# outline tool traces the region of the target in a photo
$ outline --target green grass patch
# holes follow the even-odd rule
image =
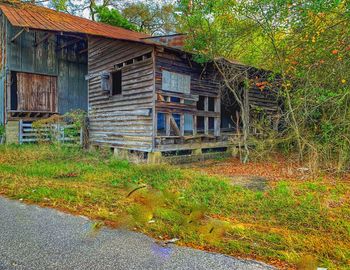
[[[186,169],[181,169],[164,165],[135,165],[123,160],[119,160],[107,154],[83,151],[77,148],[44,145],[42,146],[0,146],[0,193],[10,197],[88,216],[100,222],[137,229],[152,236],[166,238],[179,238],[181,244],[209,249],[228,254],[258,258],[267,261],[279,260],[295,265],[307,258],[311,258],[317,261],[318,265],[332,269],[348,269],[350,257],[350,188],[348,183],[327,182],[320,179],[312,181],[300,181],[282,180],[272,185],[265,191],[253,191],[242,187],[232,186],[225,178],[213,177]]]

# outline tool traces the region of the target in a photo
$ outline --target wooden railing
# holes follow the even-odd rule
[[[44,126],[36,127],[33,126],[33,122],[26,121],[20,120],[19,123],[19,144],[29,143],[48,142],[53,141],[65,143],[70,143],[83,144],[83,130],[81,129],[76,132],[75,129],[77,128],[73,125],[69,125],[64,123],[54,124],[48,124]]]

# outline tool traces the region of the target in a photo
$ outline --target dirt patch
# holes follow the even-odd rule
[[[306,180],[312,177],[309,170],[300,170],[300,166],[299,164],[287,161],[281,158],[277,158],[273,160],[256,162],[250,162],[247,164],[242,164],[239,159],[235,158],[231,158],[223,161],[210,161],[192,164],[192,169],[202,171],[211,175],[218,175],[225,176],[231,178],[238,178],[245,177],[249,180],[253,179],[255,182],[257,178],[264,179],[267,181],[274,181],[296,179]]]
[[[231,184],[235,186],[239,186],[255,191],[266,191],[264,190],[268,189],[268,179],[258,176],[247,176],[237,175],[239,176],[234,176],[230,177],[231,181]]]

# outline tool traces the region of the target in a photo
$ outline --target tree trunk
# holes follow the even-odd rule
[[[243,129],[243,145],[244,149],[243,154],[241,159],[242,163],[247,163],[249,160],[249,147],[248,143],[250,126],[249,103],[248,88],[244,85],[243,92],[243,97],[241,94],[237,85],[243,82],[248,76],[246,70],[237,71],[236,69],[234,72],[236,74],[232,74],[233,71],[229,69],[223,70],[225,69],[219,65],[215,60],[214,62],[216,67],[223,78],[225,85],[232,93],[240,109]],[[238,81],[232,80],[231,76],[236,76],[238,79]]]
[[[247,87],[244,86],[243,99],[241,111],[242,117],[243,133],[243,137],[244,153],[242,161],[245,165],[249,160],[249,147],[248,143],[250,126],[249,106],[249,100],[248,91]]]

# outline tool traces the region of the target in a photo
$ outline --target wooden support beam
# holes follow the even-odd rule
[[[81,50],[77,53],[79,54],[82,54],[88,52],[88,48],[86,48]]]
[[[197,117],[195,114],[193,117],[193,135],[196,136],[197,134]]]
[[[24,31],[29,32],[29,29],[25,27],[26,28],[23,28],[11,38],[11,43],[15,42],[15,41]]]
[[[204,117],[204,132],[207,136],[209,133],[209,117]]]
[[[34,47],[36,47],[47,40],[49,38],[53,35],[55,34],[53,33],[49,33],[45,34],[45,36],[37,41],[34,45]]]
[[[175,132],[177,136],[181,134],[180,130],[177,125],[176,122],[171,113],[167,113],[166,116],[166,135],[169,136],[170,136],[171,130],[172,127]],[[164,101],[164,97],[160,95],[159,98],[160,96],[161,101]],[[166,97],[168,101],[169,100],[170,102],[170,97]]]
[[[77,39],[83,40],[87,40],[87,37],[85,37],[78,35],[69,33],[65,33],[61,32],[60,35],[68,37],[71,37]]]
[[[67,42],[56,49],[56,51],[59,51],[65,48],[75,44],[76,43],[81,41],[81,39],[77,39]]]
[[[204,132],[206,135],[209,134],[209,117],[205,116],[207,117],[204,117]],[[209,111],[209,97],[206,96],[204,99],[204,111],[207,112]]]
[[[199,96],[197,95],[188,94],[176,93],[169,92],[158,90],[157,89],[157,94],[164,96],[169,96],[173,97],[182,98],[186,100],[189,100],[198,102],[199,98]]]
[[[220,136],[221,130],[220,131],[221,125],[221,98],[215,98],[214,102],[215,102],[214,106],[214,110],[216,113],[220,113],[220,117],[216,117],[214,121],[214,135],[216,136]]]
[[[205,96],[204,99],[204,111],[207,111],[205,112],[209,111],[209,97]]]
[[[181,134],[180,129],[179,129],[175,120],[171,114],[169,114],[170,116],[170,124],[173,129],[175,132],[175,134],[180,136]]]
[[[185,115],[183,114],[181,114],[180,119],[180,135],[183,136],[185,135]]]
[[[170,123],[171,123],[170,118],[170,114],[166,114],[166,136],[170,136],[171,132]]]

